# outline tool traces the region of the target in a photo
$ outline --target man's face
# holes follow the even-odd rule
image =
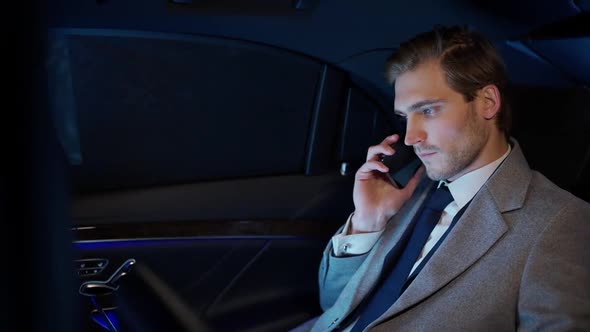
[[[395,83],[395,112],[405,117],[407,121],[405,144],[413,146],[414,150],[425,166],[428,176],[434,180],[454,180],[462,175],[482,166],[483,155],[490,136],[490,130],[489,125],[480,114],[478,98],[471,102],[466,102],[463,96],[449,87],[438,61],[429,61],[418,66],[415,70],[407,72],[399,76]]]

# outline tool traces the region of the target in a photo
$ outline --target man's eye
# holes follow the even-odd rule
[[[426,108],[422,110],[423,114],[426,115],[431,115],[435,113],[435,110],[432,108]]]

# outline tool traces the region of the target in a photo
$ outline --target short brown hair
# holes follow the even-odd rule
[[[419,65],[429,60],[438,59],[446,77],[447,84],[454,90],[463,95],[468,103],[475,98],[476,91],[489,84],[497,85],[501,98],[501,106],[496,119],[497,126],[508,137],[511,125],[511,111],[506,98],[506,88],[508,81],[505,66],[499,54],[490,41],[481,34],[460,26],[446,27],[437,26],[434,30],[416,35],[415,37],[401,44],[399,48],[386,60],[385,74],[388,81],[393,84],[400,75],[415,68]]]

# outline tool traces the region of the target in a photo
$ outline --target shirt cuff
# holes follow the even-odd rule
[[[370,251],[382,234],[383,230],[375,232],[356,234],[349,235],[349,232],[351,220],[354,213],[352,213],[348,218],[341,233],[332,237],[333,252],[334,256],[341,257],[351,255],[359,255],[364,254]]]

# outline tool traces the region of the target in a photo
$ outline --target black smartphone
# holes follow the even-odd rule
[[[414,152],[413,147],[404,145],[402,137],[398,141],[391,146],[396,152],[395,154],[390,156],[384,155],[380,158],[380,162],[386,165],[389,169],[387,176],[394,186],[401,189],[405,187],[411,178],[419,168],[421,165],[421,161]]]

